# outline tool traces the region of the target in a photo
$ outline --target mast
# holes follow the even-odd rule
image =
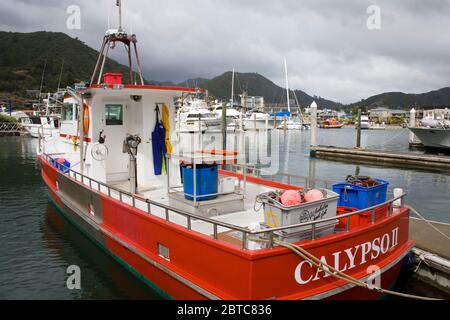
[[[285,58],[284,60],[285,70],[286,84],[287,100],[287,104],[289,114],[291,112],[290,107],[289,90],[288,77],[287,62]]]
[[[41,78],[40,88],[39,95],[39,105],[41,102],[41,97],[43,86],[44,79],[47,63],[47,59],[46,57],[43,70]]]
[[[116,0],[116,4],[119,8],[119,26],[117,30],[111,29],[108,30],[105,35],[103,41],[95,67],[91,77],[91,84],[93,84],[97,76],[97,84],[101,84],[104,68],[108,55],[110,49],[114,49],[116,42],[122,42],[125,46],[125,50],[127,51],[129,68],[128,82],[131,86],[133,83],[133,76],[132,51],[134,51],[134,56],[138,70],[138,73],[141,85],[144,85],[144,81],[142,73],[142,69],[137,48],[137,39],[135,34],[130,35],[125,32],[122,26],[122,0]]]
[[[231,108],[233,108],[234,104],[234,82],[235,74],[235,70],[233,67],[232,75],[232,79],[231,96]]]
[[[65,60],[63,58],[62,62],[61,69],[58,82],[57,91],[58,93],[60,89],[60,87],[62,77],[63,69]]]

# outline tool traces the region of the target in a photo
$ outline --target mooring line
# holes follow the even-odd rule
[[[425,222],[437,232],[441,234],[443,236],[448,240],[450,240],[450,237],[444,233],[435,226],[428,220],[416,210],[412,207],[408,205],[406,205],[406,207],[421,219]]]
[[[370,285],[351,276],[346,274],[323,262],[319,259],[304,249],[299,246],[286,242],[274,239],[274,242],[279,245],[287,248],[291,250],[305,260],[308,261],[317,268],[325,272],[338,279],[343,280],[356,286],[363,287],[369,290],[374,290],[383,293],[402,297],[406,298],[422,300],[441,300],[439,299],[433,298],[403,293],[381,288],[373,285]]]

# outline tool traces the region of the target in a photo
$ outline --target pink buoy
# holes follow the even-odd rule
[[[287,190],[282,194],[280,198],[281,202],[284,206],[292,206],[299,205],[301,202],[301,197],[299,192],[295,190]]]
[[[319,190],[317,189],[312,189],[305,194],[304,198],[306,202],[316,201],[318,200],[322,200],[324,197],[323,193]]]

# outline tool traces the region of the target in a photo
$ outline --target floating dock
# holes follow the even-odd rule
[[[417,154],[405,152],[398,152],[375,150],[348,148],[329,146],[312,146],[310,149],[310,154],[312,157],[335,160],[368,163],[381,165],[388,164],[402,167],[406,166],[430,169],[450,169],[450,156],[430,154]]]
[[[412,250],[416,257],[416,261],[417,265],[413,277],[430,285],[450,295],[450,247],[446,238],[441,234],[435,230],[428,224],[432,225],[446,235],[450,235],[450,224],[431,221],[426,222],[415,218],[410,218],[410,238],[415,241],[415,248]]]

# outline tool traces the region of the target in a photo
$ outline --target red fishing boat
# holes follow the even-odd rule
[[[329,119],[327,119],[323,121],[323,123],[319,125],[319,128],[328,129],[337,129],[342,128],[345,124],[340,122],[333,118]]]
[[[302,187],[251,174],[240,149],[223,151],[219,148],[179,142],[182,138],[173,133],[175,114],[174,100],[186,92],[193,92],[188,88],[144,85],[134,35],[129,35],[120,28],[107,32],[89,87],[77,91],[69,90],[70,96],[65,99],[59,135],[55,137],[40,137],[38,149],[42,177],[47,186],[51,201],[65,217],[121,264],[166,298],[189,299],[367,299],[379,297],[382,293],[379,288],[389,289],[396,281],[402,260],[414,244],[408,237],[409,210],[403,206],[403,195],[361,210],[342,211],[337,205],[338,195],[330,190],[322,190],[325,194],[323,199],[287,208],[269,197],[287,190],[303,191]],[[128,49],[130,64],[129,84],[122,84],[121,74],[102,74],[108,49],[115,43],[123,43]],[[134,48],[141,84],[134,84],[131,57]],[[186,138],[195,140],[199,135]]]

